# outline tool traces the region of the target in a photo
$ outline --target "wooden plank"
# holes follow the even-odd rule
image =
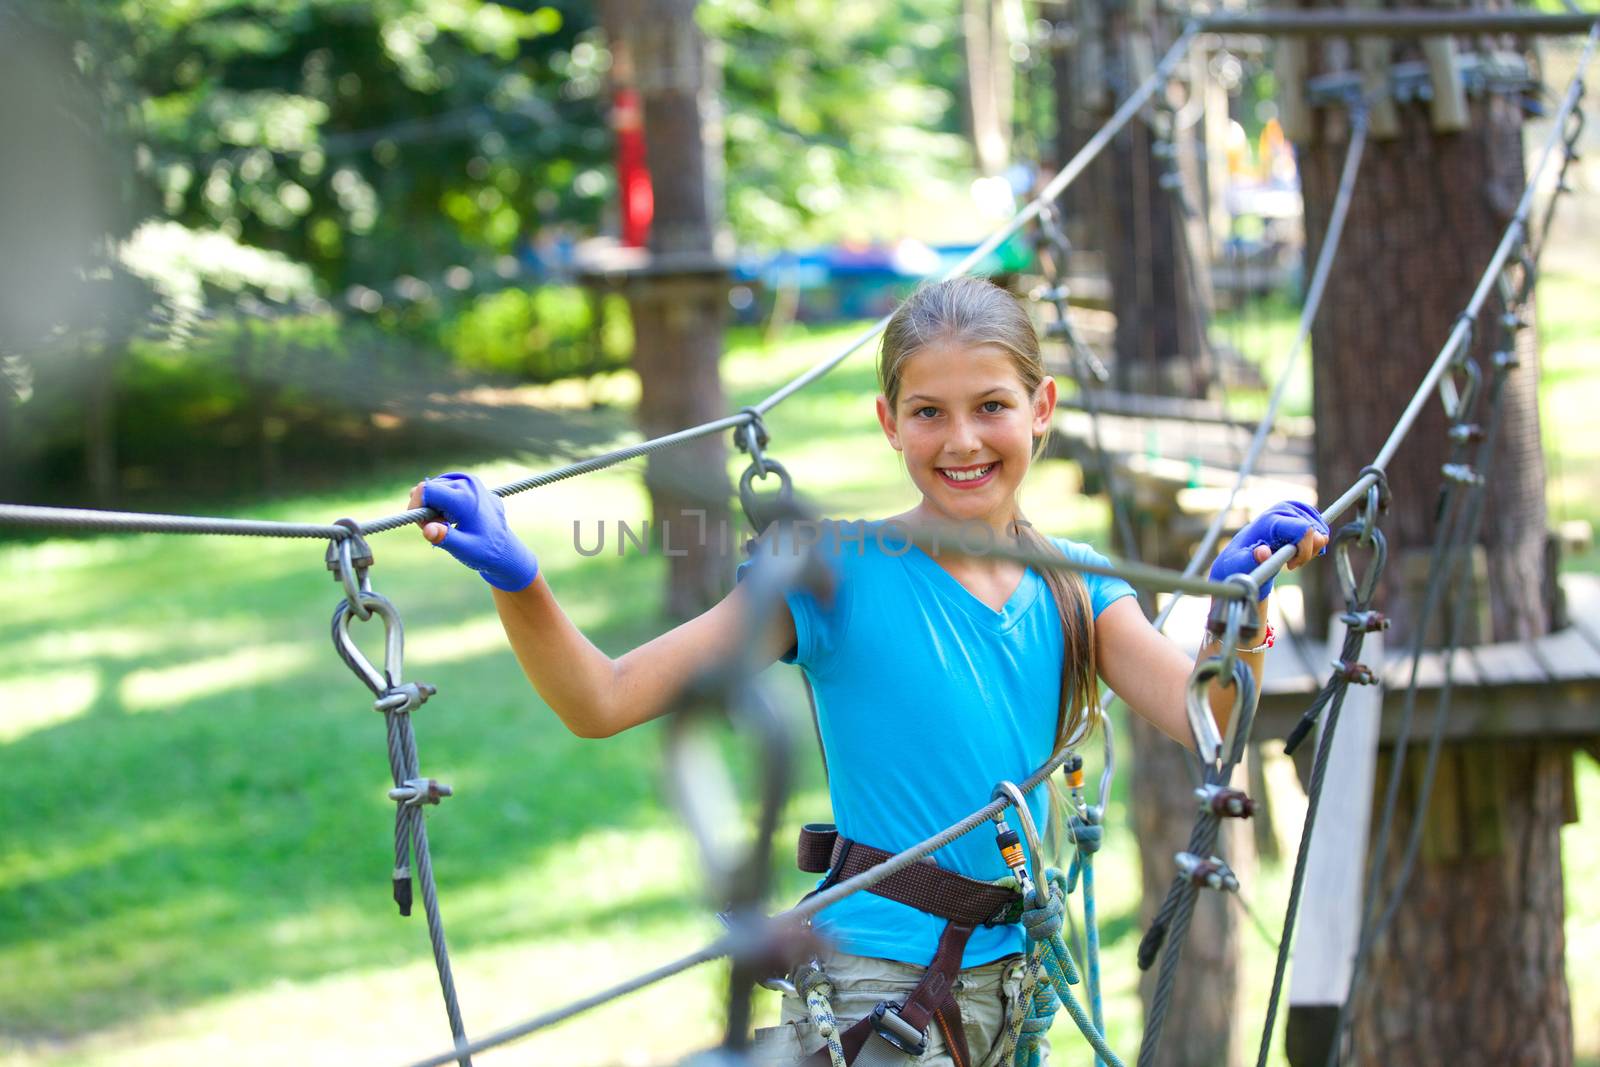
[[[1567,612],[1573,626],[1600,649],[1600,576],[1588,574],[1568,574],[1561,577],[1561,587],[1565,597]]]
[[[1313,138],[1312,115],[1306,99],[1306,84],[1309,72],[1309,45],[1304,39],[1279,37],[1275,43],[1274,62],[1280,123],[1287,139],[1298,145],[1304,145]]]
[[[1548,679],[1548,673],[1526,644],[1519,642],[1507,642],[1473,647],[1470,652],[1474,660],[1480,685],[1538,684]]]
[[[1289,990],[1290,1007],[1340,1004],[1348,987],[1359,932],[1362,888],[1383,698],[1382,686],[1353,686],[1348,689],[1330,751],[1327,775],[1310,846]],[[1364,651],[1376,661],[1383,662],[1383,633],[1368,634]],[[1336,658],[1342,643],[1342,632],[1330,631],[1328,658]]]
[[[1385,37],[1359,37],[1356,43],[1357,66],[1362,77],[1363,95],[1370,104],[1369,112],[1371,135],[1376,140],[1394,139],[1400,132],[1398,112],[1394,102],[1391,80],[1391,67],[1393,60],[1392,39]],[[1380,0],[1353,0],[1351,7],[1374,10],[1383,6]]]
[[[1422,48],[1427,62],[1432,89],[1430,106],[1433,129],[1437,132],[1458,132],[1467,129],[1469,117],[1465,87],[1461,74],[1457,46],[1454,36],[1424,38]]]
[[[1600,678],[1600,649],[1584,637],[1578,626],[1543,636],[1532,643],[1531,649],[1536,658],[1544,665],[1553,680],[1571,680]]]

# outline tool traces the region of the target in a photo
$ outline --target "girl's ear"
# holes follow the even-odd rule
[[[876,411],[879,422],[891,446],[898,451],[903,450],[898,435],[896,417],[886,397],[880,394],[876,399]]]
[[[1053,376],[1046,375],[1032,398],[1032,412],[1033,416],[1032,433],[1036,438],[1050,429],[1057,402],[1057,385]]]

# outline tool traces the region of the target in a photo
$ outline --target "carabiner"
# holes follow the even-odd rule
[[[1028,851],[1028,866],[1032,879],[1035,898],[1042,907],[1048,900],[1048,884],[1045,879],[1043,844],[1025,797],[1019,787],[1009,780],[1001,780],[991,793],[991,800],[1006,797],[1016,810]],[[1004,810],[993,818],[997,825],[1004,828]]]
[[[738,488],[739,499],[747,521],[758,536],[777,516],[768,512],[755,492],[754,482],[757,477],[764,479],[770,474],[775,475],[779,483],[777,506],[779,510],[789,510],[794,498],[793,482],[787,471],[776,459],[753,460],[741,475]]]

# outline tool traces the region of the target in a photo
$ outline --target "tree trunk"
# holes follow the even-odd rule
[[[1002,0],[962,0],[962,34],[966,73],[966,96],[964,110],[979,172],[987,176],[1002,173],[1009,163],[1014,86],[1014,72]]]
[[[1391,929],[1379,943],[1355,1002],[1354,1048],[1357,1064],[1409,1063],[1563,1065],[1573,1062],[1570,1008],[1565,980],[1559,828],[1571,813],[1571,749],[1555,742],[1447,744],[1422,831],[1422,854]],[[1313,332],[1317,483],[1324,501],[1339,495],[1380,447],[1465,306],[1510,217],[1524,180],[1520,113],[1513,99],[1497,96],[1474,102],[1466,131],[1435,134],[1425,104],[1397,106],[1395,133],[1369,143],[1322,314]],[[1532,329],[1522,329],[1515,344],[1523,364],[1509,375],[1480,541],[1483,565],[1479,582],[1460,581],[1452,595],[1484,598],[1489,610],[1473,614],[1463,643],[1530,638],[1548,630],[1544,477],[1536,403],[1537,360]],[[1390,646],[1406,646],[1416,629],[1425,559],[1437,529],[1441,466],[1450,454],[1440,403],[1432,400],[1388,467],[1395,502],[1384,524],[1392,559],[1376,604],[1395,621]],[[1310,261],[1325,233],[1348,136],[1341,112],[1320,114],[1312,142],[1299,148]],[[1421,719],[1407,758],[1393,839],[1384,857],[1379,901],[1388,895],[1406,838],[1426,747],[1427,720]],[[1501,341],[1499,299],[1493,295],[1474,329],[1471,353],[1488,376]],[[1354,64],[1341,42],[1312,57],[1313,72],[1345,70]],[[1325,620],[1330,586],[1310,583],[1324,598],[1307,616]],[[1382,754],[1377,782],[1380,802],[1391,752]],[[1403,694],[1390,695],[1385,712],[1396,715]]]
[[[652,438],[727,414],[718,371],[726,304],[726,271],[716,253],[721,202],[721,134],[705,40],[694,19],[695,0],[639,0],[630,36],[643,107],[647,157],[652,175],[655,210],[649,242],[651,269],[629,287],[635,338],[634,366],[641,379],[640,429]],[[669,558],[668,615],[681,619],[700,613],[721,598],[729,578],[724,539],[715,535],[728,519],[727,445],[720,433],[650,455],[646,471],[657,548]]]
[[[1150,153],[1154,137],[1145,119],[1135,119],[1085,175],[1093,184],[1077,192],[1076,207],[1096,209],[1097,245],[1104,251],[1117,321],[1114,372],[1118,389],[1162,395],[1199,396],[1207,391],[1193,325],[1195,310],[1176,261],[1174,199],[1158,182],[1165,165]],[[1238,911],[1225,893],[1201,892],[1182,956],[1157,1061],[1158,1067],[1225,1067],[1238,1061],[1233,1019],[1239,1002]],[[1197,810],[1187,751],[1136,717],[1132,717],[1131,803],[1142,868],[1141,926],[1147,929],[1175,874],[1174,855],[1185,849]],[[1074,94],[1074,107],[1061,109],[1066,116],[1083,107],[1087,118],[1064,136],[1063,153],[1082,144],[1085,128],[1102,123],[1148,73],[1141,57],[1151,52],[1148,12],[1138,3],[1128,8],[1086,4],[1074,8],[1076,54],[1084,77],[1058,79],[1057,86]],[[1247,883],[1255,862],[1251,837],[1229,819],[1218,841],[1218,851]],[[1149,561],[1176,568],[1187,564],[1180,545],[1162,545]],[[1141,977],[1141,995],[1148,1011],[1158,966]],[[1103,84],[1090,76],[1103,65]]]

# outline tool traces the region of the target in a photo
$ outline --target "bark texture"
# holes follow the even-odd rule
[[[1447,744],[1431,803],[1421,817],[1422,853],[1392,926],[1378,945],[1355,1003],[1354,1063],[1563,1066],[1573,1062],[1570,1006],[1565,981],[1559,829],[1570,813],[1571,749],[1553,742]],[[1461,133],[1435,134],[1423,105],[1398,106],[1398,134],[1370,142],[1326,302],[1313,333],[1317,479],[1323,501],[1332,500],[1370,462],[1450,332],[1511,216],[1524,182],[1520,113],[1512,100],[1493,97],[1473,102],[1470,127]],[[1463,642],[1533,638],[1550,627],[1543,464],[1537,414],[1537,360],[1532,329],[1523,329],[1514,342],[1523,363],[1508,381],[1480,544],[1484,566],[1466,568],[1450,594],[1487,602]],[[1392,560],[1377,605],[1394,620],[1391,642],[1404,646],[1416,630],[1425,558],[1437,530],[1442,465],[1451,458],[1442,406],[1433,398],[1388,468],[1395,501],[1385,524]],[[1319,113],[1312,143],[1298,146],[1311,260],[1325,233],[1347,137],[1342,114]],[[1383,900],[1396,876],[1421,778],[1428,722],[1420,719],[1409,755],[1392,841],[1382,863]],[[1499,296],[1493,294],[1475,326],[1472,356],[1489,376],[1493,351],[1502,345]],[[1349,70],[1359,61],[1340,43],[1312,56],[1313,71]],[[1320,568],[1322,601],[1307,616],[1322,622],[1331,599],[1331,568]],[[1380,759],[1378,806],[1392,753]],[[1398,715],[1402,694],[1392,693],[1385,714]],[[1389,59],[1414,58],[1403,43]]]
[[[651,438],[727,414],[718,368],[726,304],[726,274],[716,255],[721,217],[721,136],[714,88],[716,81],[703,35],[694,19],[695,0],[638,0],[620,6],[634,14],[628,33],[643,107],[646,150],[652,177],[655,208],[649,243],[651,269],[628,288],[635,333],[634,366],[641,379],[640,432]],[[715,535],[728,520],[727,439],[714,435],[650,455],[646,470],[657,547],[669,559],[668,614],[677,620],[698,614],[720,599],[728,583],[727,539]]]

